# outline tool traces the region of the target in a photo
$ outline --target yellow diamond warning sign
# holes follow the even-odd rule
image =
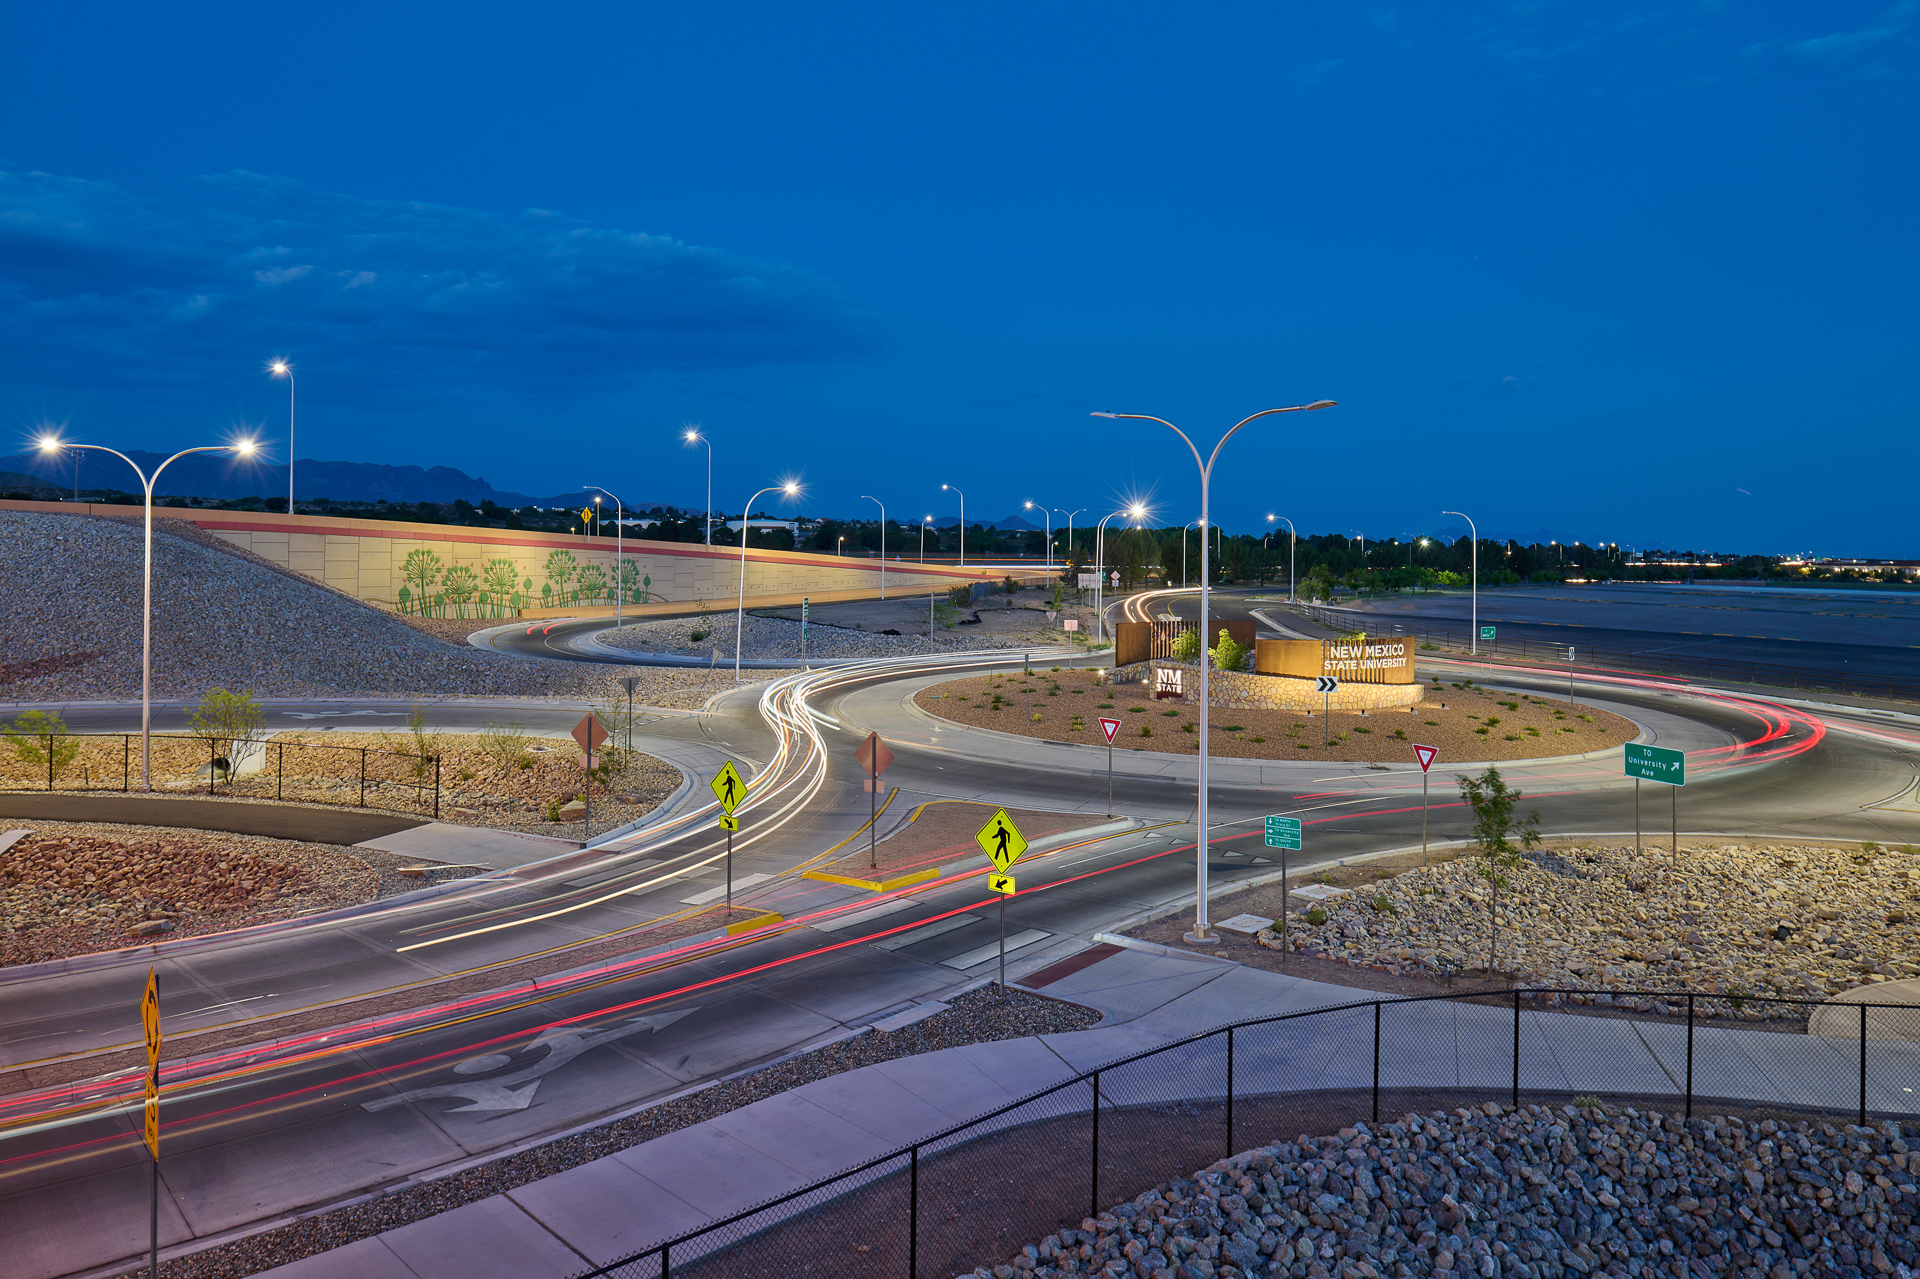
[[[150,968],[148,980],[141,1002],[141,1016],[147,1051],[148,1069],[146,1073],[143,1137],[155,1162],[159,1159],[158,1061],[162,1042],[156,973]]]
[[[746,786],[732,761],[728,759],[709,785],[726,813],[731,814],[745,796]]]
[[[1003,872],[1020,859],[1029,846],[1004,809],[998,809],[990,820],[976,833],[975,840],[993,863],[996,869]]]

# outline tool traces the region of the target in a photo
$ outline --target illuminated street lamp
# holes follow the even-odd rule
[[[616,598],[616,626],[623,625],[623,609],[625,588],[623,575],[625,563],[623,556],[623,504],[617,496],[599,486],[583,485],[583,489],[613,497],[616,502],[616,556],[614,578]],[[601,504],[602,498],[597,496],[593,499],[597,508]]]
[[[1096,532],[1096,597],[1095,601],[1096,617],[1096,642],[1104,637],[1104,593],[1106,585],[1106,571],[1104,561],[1104,528],[1108,520],[1124,515],[1137,523],[1147,512],[1143,504],[1135,503],[1124,510],[1111,513],[1099,521]]]
[[[1198,656],[1200,709],[1196,865],[1197,890],[1195,931],[1186,937],[1192,941],[1212,941],[1207,915],[1207,903],[1209,716],[1208,696],[1210,589],[1207,557],[1203,554],[1200,605],[1201,644]],[[1200,475],[1201,521],[1204,525],[1210,516],[1209,495],[1211,474],[1223,446],[1238,430],[1258,418],[1284,412],[1316,410],[1334,406],[1334,400],[1320,400],[1306,404],[1264,410],[1242,419],[1226,432],[1205,461],[1187,433],[1168,421],[1148,415],[1095,412],[1094,417],[1156,421],[1174,431],[1188,445]]]
[[[707,486],[705,544],[710,546],[713,522],[712,517],[712,442],[702,435],[697,427],[688,426],[683,433],[683,440],[688,443],[701,443],[707,447]]]
[[[1023,504],[1026,510],[1041,509],[1046,523],[1047,567],[1050,575],[1053,565],[1053,543],[1050,518],[1051,511],[1043,507],[1036,507],[1035,503],[1029,500]]]
[[[1297,538],[1293,523],[1288,517],[1271,515],[1266,518],[1271,522],[1277,519],[1288,524],[1290,537],[1289,548],[1289,603],[1294,602],[1295,596],[1295,578],[1294,569],[1295,561],[1294,557]]]
[[[284,359],[276,359],[269,364],[268,370],[274,378],[285,378],[289,384],[289,431],[288,464],[288,515],[295,514],[294,496],[294,475],[295,377],[292,365]]]
[[[924,566],[925,560],[925,538],[927,530],[931,526],[932,516],[929,514],[924,516],[920,529],[920,545],[919,560]]]
[[[965,511],[965,494],[953,486],[943,483],[941,487],[943,491],[951,491],[959,495],[960,501],[960,529],[959,552],[959,566],[965,568],[965,532],[966,528]]]
[[[142,739],[142,792],[150,792],[151,636],[153,497],[155,486],[160,475],[171,462],[189,454],[205,451],[228,451],[240,457],[252,456],[257,446],[252,439],[243,439],[233,444],[218,446],[201,446],[183,450],[162,461],[149,476],[125,454],[104,446],[81,444],[67,444],[48,434],[37,442],[41,452],[56,456],[64,449],[90,449],[109,453],[126,462],[141,478],[145,495],[143,574],[142,691],[141,733]]]
[[[789,481],[782,484],[765,488],[755,493],[749,500],[743,512],[741,535],[741,547],[736,619],[736,643],[735,670],[736,684],[740,682],[744,610],[744,583],[752,505],[762,496],[769,492],[780,491],[790,498],[800,491],[797,482]]]

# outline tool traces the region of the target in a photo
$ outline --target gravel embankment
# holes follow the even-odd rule
[[[1752,1019],[1805,1016],[1798,1006],[1752,1002],[1759,997],[1818,999],[1877,981],[1918,976],[1920,849],[1777,845],[1692,845],[1680,850],[1676,872],[1663,848],[1636,859],[1632,847],[1576,844],[1530,855],[1524,866],[1504,871],[1509,885],[1501,891],[1499,968],[1520,985],[1590,990],[1572,1002],[1669,1012],[1656,998],[1612,995],[1609,991],[1657,987],[1715,996],[1713,1015]],[[1326,902],[1324,923],[1309,923],[1309,907],[1296,901],[1288,932],[1294,950],[1395,973],[1439,976],[1487,965],[1492,893],[1478,869],[1485,860],[1469,855],[1445,864],[1413,869]],[[1265,903],[1277,904],[1277,885],[1270,896],[1235,904],[1260,914]],[[1263,931],[1261,943],[1278,947],[1278,937]]]
[[[1687,1121],[1653,1112],[1527,1106],[1512,1112],[1490,1102],[1477,1111],[1457,1110],[1261,1147],[1174,1181],[1029,1246],[1009,1263],[970,1272],[980,1277],[1139,1276],[1155,1279],[1319,1279],[1419,1275],[1558,1279],[1590,1275],[1739,1275],[1746,1279],[1909,1274],[1920,1257],[1914,1222],[1920,1155],[1909,1155],[1908,1139],[1920,1133],[1889,1121],[1876,1128],[1710,1117]]]
[[[397,872],[406,859],[371,850],[179,828],[39,821],[14,827],[32,832],[0,855],[0,965],[15,965],[125,948],[145,938],[182,937],[231,930],[358,903],[420,886]]]
[[[702,1090],[633,1115],[425,1185],[405,1188],[367,1202],[316,1214],[299,1222],[166,1262],[167,1279],[239,1279],[495,1195],[834,1074],[893,1059],[968,1044],[1086,1029],[1101,1018],[1094,1010],[988,984],[954,998],[947,1009],[894,1032],[870,1031],[773,1065],[744,1072]]]
[[[379,610],[228,548],[218,549],[196,529],[190,535],[155,525],[153,692],[157,698],[197,698],[212,686],[249,690],[257,696],[411,695],[430,696],[606,696],[621,674],[643,674],[650,685],[638,695],[657,705],[695,705],[710,692],[693,673],[529,661],[434,638]],[[141,534],[137,521],[5,511],[0,518],[0,633],[8,638],[0,663],[0,701],[47,701],[136,697],[140,692]]]
[[[806,627],[806,659],[889,657],[984,649],[1058,647],[1065,641],[1061,632],[1046,625],[1043,612],[1020,610],[1031,614],[1033,624],[1001,627],[965,626],[936,630],[930,639],[923,630],[897,635],[810,623]],[[734,654],[735,615],[716,613],[707,618],[681,618],[642,623],[598,634],[601,643],[634,652],[706,655],[718,648],[723,665]],[[788,659],[801,661],[801,622],[748,614],[744,623],[742,657]],[[970,617],[974,611],[962,609],[961,616]],[[704,634],[699,641],[691,638],[696,631]]]

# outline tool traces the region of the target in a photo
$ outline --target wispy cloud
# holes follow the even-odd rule
[[[1852,58],[1900,35],[1908,29],[1915,12],[1915,0],[1903,0],[1883,14],[1878,22],[1872,25],[1795,40],[1775,40],[1756,44],[1745,50],[1749,56],[1770,56],[1783,59],[1824,63],[1838,63]]]
[[[878,330],[874,320],[815,274],[654,235],[601,227],[540,209],[510,216],[443,205],[327,194],[285,179],[240,172],[209,178],[205,208],[167,208],[105,183],[42,173],[0,173],[0,371],[10,380],[54,384],[188,385],[254,368],[265,354],[289,354],[339,387],[413,399],[425,388],[553,395],[603,389],[650,370],[691,370],[841,359],[868,349]]]

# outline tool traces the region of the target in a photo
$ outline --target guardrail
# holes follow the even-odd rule
[[[155,761],[150,773],[157,788],[175,791],[206,789],[206,794],[376,808],[441,815],[441,762],[439,756],[366,747],[276,741],[228,743],[233,759],[218,753],[224,741],[192,736],[151,734]],[[13,731],[0,741],[0,791],[130,792],[140,772],[139,734],[30,734]]]
[[[1540,661],[1565,661],[1568,647],[1576,648],[1581,664],[1606,664],[1658,675],[1681,675],[1920,702],[1920,682],[1888,676],[1865,676],[1829,669],[1772,664],[1707,655],[1689,656],[1665,651],[1654,653],[1594,646],[1576,640],[1571,643],[1535,640],[1479,640],[1480,654]],[[1467,650],[1475,646],[1469,634],[1441,628],[1410,627],[1376,615],[1338,611],[1310,604],[1280,602],[1272,607],[1289,609],[1319,624],[1349,632],[1363,629],[1370,635],[1408,636],[1446,649]]]
[[[1761,999],[1676,991],[1616,991],[1601,998],[1653,998],[1669,1010],[1662,1016],[1544,1011],[1568,998],[1595,999],[1595,990],[1518,989],[1360,1002],[1241,1021],[1105,1064],[890,1153],[578,1276],[780,1279],[828,1259],[835,1276],[943,1277],[1003,1262],[1022,1246],[1159,1184],[1255,1146],[1407,1112],[1482,1103],[1563,1102],[1588,1094],[1613,1102],[1737,1113],[1834,1117],[1864,1124],[1874,1115],[1913,1118],[1920,1106],[1920,1007]],[[1746,1029],[1786,1010],[1806,1034]]]

